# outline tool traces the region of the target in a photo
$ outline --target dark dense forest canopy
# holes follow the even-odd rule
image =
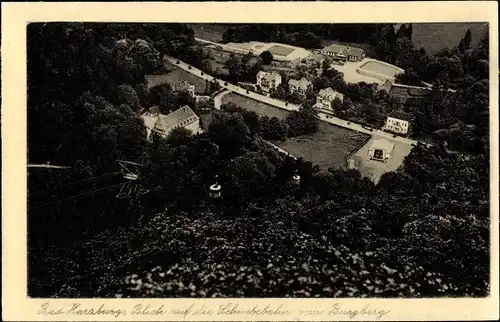
[[[378,297],[485,296],[489,291],[489,205],[488,74],[478,68],[488,63],[487,37],[465,58],[456,59],[443,52],[441,58],[451,66],[460,65],[463,74],[444,72],[457,89],[457,94],[443,96],[440,100],[421,103],[416,124],[423,131],[437,132],[435,146],[417,144],[399,170],[385,174],[377,186],[354,170],[331,169],[323,173],[311,163],[285,157],[263,142],[263,135],[285,135],[286,125],[301,121],[299,114],[283,123],[255,117],[231,105],[211,115],[212,121],[204,133],[196,135],[180,129],[173,132],[165,139],[158,137],[149,142],[139,113],[142,108],[161,103],[168,109],[171,91],[167,85],[148,93],[145,74],[163,72],[162,55],[166,54],[190,61],[200,59],[191,28],[178,24],[108,24],[49,23],[28,25],[28,141],[30,162],[48,162],[72,166],[68,171],[53,173],[29,172],[29,196],[41,190],[51,194],[70,192],[67,182],[110,175],[105,184],[116,184],[117,158],[141,162],[141,184],[151,192],[132,202],[115,199],[116,192],[91,195],[29,213],[29,296],[74,297],[231,297]],[[323,25],[297,31],[296,41],[316,41],[306,33],[318,30],[317,38],[341,32],[362,42],[383,33],[385,26],[374,34],[371,25],[343,25],[335,28]],[[209,198],[208,187],[216,177],[222,186],[222,199],[215,201]],[[290,37],[290,25],[272,31],[278,37]],[[410,44],[406,31],[395,34],[397,43]],[[412,50],[399,52],[395,57],[401,60],[416,53]],[[291,180],[295,172],[301,175],[300,184]],[[441,77],[437,74],[422,79],[436,81]],[[392,56],[393,50],[380,45]]]

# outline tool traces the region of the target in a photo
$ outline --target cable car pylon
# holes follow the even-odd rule
[[[127,180],[122,186],[119,192],[116,196],[116,198],[121,199],[127,199],[133,197],[139,197],[149,192],[149,189],[144,189],[141,184],[136,183],[140,177],[140,173],[139,168],[144,166],[138,163],[129,161],[121,160],[117,160],[122,169],[121,170],[124,179]]]

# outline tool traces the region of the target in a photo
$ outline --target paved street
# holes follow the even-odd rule
[[[231,93],[231,91],[227,90],[225,90],[221,92],[214,97],[214,108],[216,109],[220,109],[222,104],[222,98],[227,94]]]
[[[359,160],[358,165],[358,170],[365,176],[377,183],[382,175],[389,171],[395,171],[401,164],[412,148],[412,144],[416,145],[417,141],[395,135],[376,129],[371,130],[364,127],[360,124],[341,119],[319,111],[318,117],[321,121],[361,133],[367,134],[371,136],[370,141],[358,151],[353,157]],[[214,104],[216,109],[220,109],[223,97],[231,92],[262,102],[281,109],[291,111],[300,109],[298,105],[290,104],[247,90],[235,85],[213,77],[204,73],[200,70],[183,62],[171,57],[165,57],[166,61],[192,74],[209,81],[216,80],[224,90],[214,97]],[[370,160],[368,154],[368,150],[373,140],[382,138],[394,143],[395,147],[392,158],[386,163]],[[277,148],[275,144],[268,143]],[[283,149],[279,148],[280,152]],[[289,153],[284,150],[285,153]]]
[[[177,64],[177,59],[166,56],[165,60],[174,65],[201,78],[210,81],[214,80],[218,82],[222,88],[259,101],[279,108],[291,111],[298,110],[299,106],[291,103],[287,104],[285,102],[275,99],[247,90],[235,85],[216,78],[203,72],[200,70],[181,61]],[[325,122],[352,130],[370,135],[379,137],[405,144],[416,144],[417,141],[397,136],[396,137],[392,134],[377,130],[371,131],[362,127],[362,125],[344,120],[333,116],[327,118],[327,114],[323,113],[318,113],[319,119]]]

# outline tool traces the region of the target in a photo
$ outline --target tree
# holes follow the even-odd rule
[[[118,95],[119,103],[121,104],[125,104],[131,107],[132,109],[137,111],[140,106],[139,98],[137,93],[134,88],[129,85],[122,85],[118,86]]]
[[[230,79],[237,82],[241,79],[242,71],[242,66],[241,61],[236,55],[232,54],[231,54],[227,60],[225,62],[224,66],[228,71],[228,75]]]
[[[248,127],[252,134],[260,133],[261,129],[261,120],[258,114],[252,111],[249,111],[242,108],[231,102],[222,105],[221,108],[224,111],[230,113],[236,113],[241,115],[245,123]]]
[[[396,75],[395,78],[396,82],[400,83],[401,84],[413,86],[421,86],[422,84],[421,80],[417,74],[413,69],[413,68],[409,67],[402,73]]]
[[[291,137],[306,134],[313,133],[318,130],[318,126],[317,111],[312,108],[302,108],[298,111],[294,111],[286,117],[286,121],[289,127],[289,136]]]
[[[275,117],[269,118],[264,116],[261,121],[262,123],[262,135],[264,139],[271,140],[276,140],[283,141],[287,139],[289,129],[287,123]]]
[[[168,114],[175,105],[175,95],[172,90],[171,86],[167,83],[163,83],[157,85],[150,88],[149,95],[149,106],[158,105],[162,114]]]
[[[332,62],[330,58],[326,57],[323,61],[322,63],[323,75],[327,73],[325,72],[331,69],[331,66]]]
[[[470,28],[468,28],[465,34],[464,38],[462,38],[458,46],[460,51],[462,52],[465,50],[469,49],[471,45],[471,38],[472,40],[471,32]]]
[[[228,157],[233,157],[239,155],[243,152],[244,147],[249,141],[250,130],[246,125],[241,114],[235,113],[228,113],[221,111],[216,111],[212,113],[211,120],[208,130],[208,135],[212,141],[220,146],[221,154]]]
[[[273,55],[269,51],[265,51],[260,54],[260,58],[262,59],[262,63],[265,65],[267,65],[271,63],[274,59]]]
[[[307,134],[319,129],[316,111],[306,103],[284,120],[263,118],[230,103],[211,115],[212,121],[204,134],[192,135],[185,129],[176,129],[165,139],[153,135],[153,142],[146,141],[144,123],[134,110],[134,89],[140,102],[145,83],[144,74],[148,63],[127,52],[135,43],[125,39],[142,39],[153,48],[162,38],[165,52],[179,57],[192,55],[192,60],[207,59],[206,53],[194,47],[193,30],[181,24],[49,24],[28,25],[28,138],[30,160],[51,161],[73,166],[57,178],[28,176],[31,204],[39,188],[58,197],[59,190],[50,188],[59,180],[94,185],[99,177],[117,172],[116,158],[142,162],[140,181],[151,191],[136,202],[122,202],[113,190],[86,199],[67,201],[42,216],[28,215],[30,281],[28,294],[35,297],[266,297],[383,297],[486,296],[489,291],[490,190],[489,145],[489,94],[487,37],[466,56],[456,48],[431,57],[413,48],[405,36],[396,40],[392,24],[379,24],[364,26],[348,24],[284,25],[275,30],[269,25],[231,26],[233,37],[243,41],[252,38],[316,46],[311,34],[345,40],[370,39],[385,59],[399,61],[424,80],[458,86],[456,92],[417,99],[403,110],[416,118],[411,124],[423,137],[433,133],[434,146],[416,145],[396,172],[384,174],[376,186],[356,170],[329,169],[326,173],[310,162],[285,157],[263,142],[258,133],[280,137]],[[346,96],[340,114],[377,120],[391,110],[401,109],[388,95],[365,83],[346,85],[335,81],[340,77],[329,71],[316,82],[322,86],[343,86]],[[186,99],[165,85],[152,88],[150,103],[173,106]],[[224,192],[216,203],[207,194],[216,174]],[[242,79],[249,74],[252,59],[238,60]],[[81,193],[72,183],[63,192]],[[300,185],[291,179],[297,170],[300,177]],[[42,249],[33,240],[44,244]]]
[[[273,180],[275,169],[274,165],[263,155],[257,152],[249,152],[232,160],[229,166],[228,173],[231,173],[231,177],[226,180],[227,184],[227,198],[229,198],[230,202],[229,204],[237,205],[243,203],[247,200],[251,200],[255,198],[263,197],[268,193],[266,189],[266,182]]]
[[[190,140],[192,133],[190,130],[183,127],[179,127],[172,130],[165,139],[166,144],[171,144],[176,146],[185,145],[192,141]]]

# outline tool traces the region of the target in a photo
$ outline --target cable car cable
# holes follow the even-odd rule
[[[29,208],[29,210],[33,210],[45,207],[54,204],[56,204],[83,197],[105,191],[113,189],[123,185],[123,183],[119,183],[121,184],[118,184],[106,187],[92,191],[83,193],[78,195],[69,197],[67,198],[61,199],[57,201],[37,206]]]
[[[103,178],[104,177],[118,174],[121,172],[115,172],[111,173],[108,173],[103,175],[85,179],[65,184],[58,185],[51,188],[45,189],[42,192],[42,189],[41,189],[37,191],[29,192],[30,197],[31,196],[36,196],[48,191],[57,190],[63,188],[64,188],[75,185],[79,183],[91,181]]]

